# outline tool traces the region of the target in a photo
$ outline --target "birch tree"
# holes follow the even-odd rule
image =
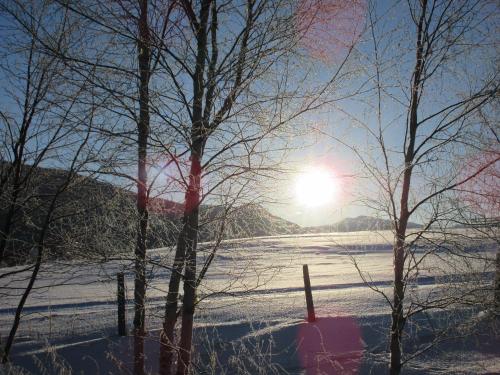
[[[300,63],[300,41],[303,35],[297,3],[290,1],[260,1],[250,0],[240,3],[204,0],[199,2],[181,1],[182,7],[188,21],[181,46],[174,48],[165,47],[164,59],[159,62],[170,75],[173,98],[170,109],[171,117],[165,119],[178,134],[175,144],[179,154],[185,154],[189,159],[179,171],[184,195],[182,228],[178,238],[168,289],[163,327],[161,335],[160,370],[163,374],[171,374],[177,353],[177,374],[188,374],[191,359],[192,331],[197,299],[197,288],[209,269],[213,256],[209,256],[199,272],[197,261],[197,244],[200,225],[200,205],[220,193],[221,188],[230,184],[243,186],[248,182],[268,178],[276,171],[264,155],[272,155],[273,146],[268,149],[269,141],[276,141],[279,131],[296,122],[301,115],[326,104],[326,93],[331,93],[334,84],[344,78],[346,65],[351,49],[347,47],[332,68],[327,70],[327,79],[313,78],[313,70]],[[178,315],[182,316],[180,335],[178,346],[174,335]],[[182,309],[179,304],[181,280],[183,284]]]
[[[361,114],[345,111],[350,119],[366,133],[369,146],[366,151],[344,139],[336,139],[346,145],[358,156],[364,171],[380,192],[378,196],[364,199],[370,208],[383,213],[393,221],[393,296],[370,284],[369,277],[360,269],[360,274],[371,288],[382,295],[390,307],[392,319],[389,340],[391,374],[400,374],[403,365],[431,347],[421,347],[410,353],[404,353],[405,328],[414,316],[426,311],[467,304],[477,304],[484,299],[485,281],[471,276],[490,269],[492,263],[490,257],[471,253],[470,249],[482,240],[490,241],[483,236],[457,231],[451,226],[460,215],[460,207],[451,203],[457,191],[476,179],[489,168],[499,164],[498,155],[473,168],[464,169],[462,163],[470,156],[479,152],[485,143],[478,134],[489,135],[491,146],[491,125],[479,118],[482,111],[491,115],[491,107],[498,95],[498,76],[493,47],[498,42],[493,31],[497,15],[493,3],[476,1],[436,1],[421,0],[383,5],[371,3],[369,9],[370,28],[365,40],[370,62],[366,67],[367,77],[374,83],[371,94],[356,98],[366,112]],[[463,272],[471,279],[466,283],[450,280],[445,289],[424,293],[416,289],[419,274],[431,268],[438,269],[438,260],[444,262],[442,272]],[[422,223],[422,230],[407,230],[410,220]],[[404,16],[390,19],[396,13]]]

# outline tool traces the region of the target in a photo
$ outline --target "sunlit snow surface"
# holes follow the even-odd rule
[[[368,373],[367,361],[385,361],[388,315],[389,307],[383,296],[367,287],[366,281],[390,297],[392,263],[391,236],[389,232],[353,232],[234,240],[224,242],[198,291],[199,302],[196,319],[198,341],[220,336],[225,343],[244,340],[246,336],[265,338],[273,342],[272,351],[285,351],[268,359],[267,364],[275,359],[280,366],[292,373],[320,374],[322,364],[317,353],[330,352],[324,359],[334,366],[334,370],[322,369],[324,373]],[[116,328],[116,273],[124,270],[129,301],[128,318],[130,324],[133,312],[133,263],[131,259],[116,259],[103,262],[50,262],[44,266],[25,308],[14,351],[14,362],[22,362],[25,354],[42,350],[46,342],[66,348],[69,344],[91,340],[86,344],[94,354],[103,337],[114,337]],[[173,249],[164,248],[147,251],[150,261],[148,272],[148,329],[154,331],[160,328]],[[8,334],[14,310],[29,272],[1,279],[0,332],[3,338]],[[443,257],[429,257],[415,282],[418,296],[438,292],[447,286],[441,275],[451,273]],[[308,264],[318,322],[313,325],[304,323],[305,309],[302,272],[302,264]],[[473,269],[488,280],[492,270],[488,268],[488,263],[478,259],[472,262]],[[213,244],[200,244],[199,267],[203,264]],[[430,372],[423,359],[412,368],[417,374]],[[455,364],[455,374],[462,366],[454,356],[435,370]],[[482,256],[493,257],[495,248],[488,245],[476,252]],[[462,271],[458,265],[451,272],[458,278]],[[126,358],[122,346],[118,345],[118,357]],[[107,351],[110,344],[124,339],[106,340]],[[72,366],[88,369],[77,360]],[[480,361],[489,362],[489,351]],[[293,342],[302,343],[294,346],[293,354],[289,349]],[[364,282],[354,263],[363,272]],[[369,357],[376,352],[383,358]],[[272,350],[266,347],[259,347],[260,351]],[[470,371],[473,362],[469,360],[467,366]],[[213,330],[214,326],[218,327],[216,335]]]

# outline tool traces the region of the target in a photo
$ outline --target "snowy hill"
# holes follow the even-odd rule
[[[90,177],[78,176],[76,181],[59,197],[57,208],[53,216],[55,218],[45,242],[50,258],[108,257],[116,253],[132,252],[134,248],[137,218],[135,192]],[[37,236],[37,232],[46,215],[50,200],[59,185],[65,180],[67,172],[63,170],[44,168],[37,168],[32,171],[32,183],[22,200],[22,209],[15,215],[10,245],[7,251],[7,264],[18,264],[26,261]],[[225,218],[224,239],[298,233],[302,229],[297,225],[271,214],[260,205],[251,204],[235,207],[228,212],[221,206],[205,205],[201,207],[199,241],[213,241],[219,234],[222,222]],[[182,204],[161,198],[150,198],[150,228],[148,240],[148,248],[157,248],[174,244],[181,224],[182,212]],[[0,224],[2,228],[9,202],[4,201],[0,203]],[[24,174],[29,170],[27,165]]]

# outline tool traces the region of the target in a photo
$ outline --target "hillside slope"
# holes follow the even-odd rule
[[[137,218],[135,193],[103,181],[79,175],[75,182],[60,196],[45,244],[49,257],[66,257],[70,258],[91,256],[106,257],[116,253],[132,252],[134,248]],[[36,168],[31,179],[32,183],[22,198],[22,207],[16,214],[7,252],[7,264],[25,263],[35,243],[39,229],[46,215],[49,203],[57,188],[65,179],[67,171],[47,168]],[[213,240],[220,236],[221,227],[223,231],[223,238],[237,238],[297,233],[301,232],[300,226],[273,215],[259,205],[252,204],[235,207],[228,212],[221,206],[202,206],[200,210],[200,226],[199,241]],[[147,243],[149,248],[174,245],[181,225],[182,204],[160,198],[152,198],[150,202],[150,228]],[[5,193],[0,200],[0,229],[3,226],[9,202]]]

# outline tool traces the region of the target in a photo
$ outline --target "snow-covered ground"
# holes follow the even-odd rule
[[[326,373],[385,373],[389,309],[384,297],[368,288],[353,263],[356,263],[372,286],[390,295],[392,260],[389,232],[355,232],[233,240],[224,243],[199,290],[200,303],[197,312],[195,338],[200,362],[218,367],[212,372],[231,374],[244,367],[250,373],[274,373],[315,374],[322,370]],[[125,373],[131,362],[130,339],[116,337],[116,273],[124,270],[129,301],[128,322],[132,317],[133,277],[131,260],[116,259],[103,262],[52,262],[45,265],[27,302],[13,352],[13,362],[38,373],[47,365],[56,374],[59,370],[49,366],[49,358],[63,358],[77,373]],[[477,332],[485,332],[477,346],[468,338],[441,345],[438,358],[435,352],[417,358],[407,366],[411,373],[492,373],[500,371],[498,345],[500,341],[490,326],[496,320],[483,317]],[[172,248],[149,250],[148,318],[147,323],[150,334],[146,341],[148,368],[154,372],[157,366],[158,336],[168,282]],[[445,257],[429,257],[417,280],[417,296],[447,290],[450,268]],[[0,333],[2,338],[7,336],[19,295],[26,282],[28,272],[1,279]],[[302,264],[308,264],[318,321],[313,324],[304,322],[305,310],[302,271]],[[491,280],[491,270],[481,258],[494,256],[494,247],[483,246],[476,260],[468,263],[484,281]],[[433,324],[442,328],[457,320],[457,312],[442,312],[433,316]],[[422,345],[434,339],[423,316],[418,325],[418,344]],[[201,265],[212,244],[202,244],[199,261]],[[452,271],[452,278],[459,278],[462,271],[458,263]],[[469,317],[477,313],[460,309],[460,314]],[[417,325],[410,325],[409,330],[416,330]]]

